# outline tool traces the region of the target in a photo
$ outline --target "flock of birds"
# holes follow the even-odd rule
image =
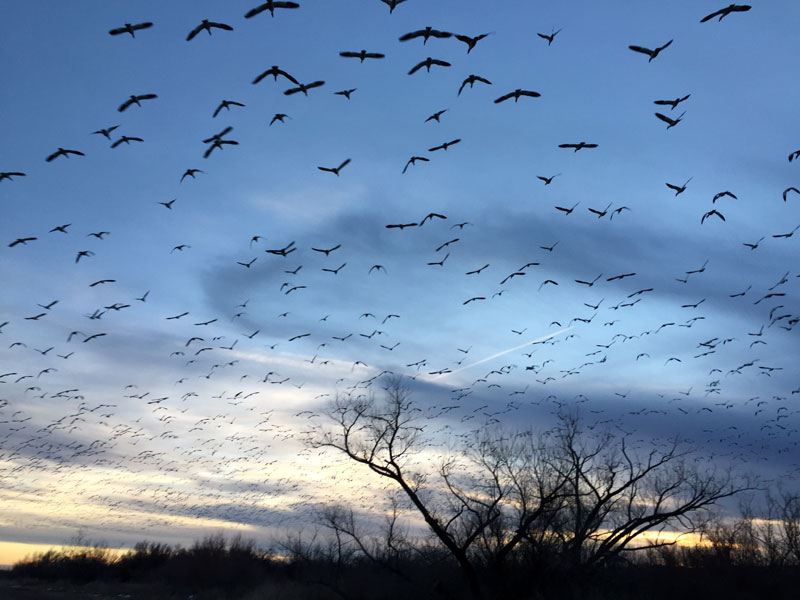
[[[741,280],[745,291],[715,289],[711,283],[696,283],[713,271],[715,258],[673,274],[647,274],[644,261],[636,271],[575,273],[582,265],[571,265],[560,274],[546,269],[549,261],[582,246],[578,234],[532,243],[526,257],[499,257],[495,250],[473,264],[457,263],[459,250],[486,228],[473,216],[409,208],[410,217],[381,223],[374,235],[393,236],[384,246],[410,254],[411,244],[431,243],[432,254],[404,273],[391,253],[348,253],[348,237],[326,244],[255,235],[239,242],[246,255],[230,263],[230,281],[269,276],[269,300],[241,298],[226,310],[198,316],[195,309],[170,312],[169,291],[151,288],[106,302],[119,280],[116,276],[81,281],[82,314],[58,311],[67,301],[58,292],[0,318],[0,497],[24,527],[42,517],[51,529],[76,527],[88,518],[100,532],[162,532],[190,517],[203,527],[274,526],[305,514],[327,494],[351,496],[366,511],[374,504],[358,474],[336,457],[322,458],[302,442],[326,425],[325,404],[337,394],[376,393],[385,375],[404,375],[417,393],[421,417],[433,444],[450,434],[469,444],[471,432],[492,425],[534,421],[531,415],[582,407],[590,427],[615,428],[646,446],[667,421],[733,464],[758,465],[773,455],[788,454],[791,477],[797,474],[800,387],[796,353],[778,360],[766,351],[770,344],[797,349],[799,271],[789,263],[770,287]],[[502,314],[504,299],[517,293],[556,304],[548,292],[569,287],[578,309],[550,305],[551,321],[533,324],[530,315],[517,315],[506,349],[488,356],[478,338],[452,348],[450,360],[433,360],[412,331],[436,329],[425,303],[441,304],[444,315],[486,306]],[[40,232],[14,232],[5,244],[3,263],[11,264],[39,243],[79,239],[69,255],[70,267],[84,268],[114,242],[114,227],[90,232],[76,223],[42,224]],[[116,353],[135,340],[123,317],[138,312],[142,331],[165,331],[144,363],[156,376],[120,382],[130,371]],[[548,206],[549,218],[567,217],[568,227],[582,213],[615,225],[644,207],[603,203],[589,208],[578,201]],[[450,37],[464,44],[470,60],[494,34],[464,35],[427,26],[401,35],[398,40],[431,48]],[[247,83],[285,83],[284,97],[319,93],[326,80],[304,81],[274,64]],[[390,278],[421,295],[418,305],[389,297],[362,308],[360,282],[379,291]],[[727,207],[741,200],[731,190],[718,191],[694,222],[705,228],[726,223]],[[410,169],[473,142],[450,136],[398,165],[398,175],[412,177]],[[783,216],[780,229],[735,244],[750,257],[767,241],[787,245],[800,227]],[[722,331],[715,317],[737,302],[747,303],[755,330]],[[655,117],[670,129],[685,126],[677,108],[692,98],[688,93],[656,101]],[[202,140],[204,162],[245,141],[232,139],[233,124]],[[115,26],[108,33],[143,45],[159,28],[152,21]],[[116,123],[90,132],[114,148],[145,143],[142,136],[120,134]],[[188,29],[187,43],[201,36],[224,36],[239,26],[205,19]],[[356,160],[349,157],[315,166],[331,184],[346,179]],[[247,11],[245,20],[267,13],[278,21],[283,11],[302,9],[298,2],[267,1]],[[0,172],[0,194],[37,176],[33,166]],[[520,87],[491,98],[491,104],[535,102],[544,92]],[[118,115],[164,101],[154,92],[132,94],[117,107]],[[569,140],[555,145],[576,155],[603,151],[603,140]],[[295,321],[295,298],[325,288],[310,304],[321,314]],[[627,387],[625,374],[637,368],[662,384],[657,390]],[[46,162],[90,159],[82,149],[60,147],[42,155]],[[428,57],[410,67],[408,75],[453,67],[452,60]],[[361,63],[386,59],[384,52],[342,49],[338,56]],[[627,46],[650,62],[668,55],[673,39],[657,47]],[[211,119],[229,118],[248,105],[224,98],[211,113]],[[179,185],[202,185],[207,170],[194,167],[175,173]],[[684,300],[689,292],[671,293],[669,312],[654,296],[676,283],[703,296]],[[454,95],[494,85],[490,78],[470,73]],[[184,209],[178,199],[150,201],[158,219]],[[702,23],[749,11],[751,6],[732,4],[702,17]],[[423,296],[427,284],[445,273],[450,279],[438,298]],[[531,175],[547,192],[567,177],[560,173]],[[800,190],[792,186],[777,192],[790,216]],[[781,381],[783,393],[754,394],[744,391],[767,382]],[[167,254],[177,258],[202,243],[189,239],[173,245]],[[439,109],[423,120],[427,127],[439,127],[449,109]],[[559,44],[562,28],[536,34],[549,46]],[[683,183],[661,182],[677,197],[688,191],[692,176]],[[677,389],[679,364],[699,383]],[[290,126],[290,114],[277,112],[264,127]],[[590,399],[582,383],[598,379],[605,382]],[[392,13],[408,0],[381,0]],[[350,101],[358,87],[332,93]],[[57,504],[72,506],[65,516],[54,515]],[[267,318],[257,305],[280,308]],[[634,331],[629,324],[645,321],[652,326]],[[730,347],[752,357],[740,362]],[[800,149],[787,155],[800,163]],[[490,321],[490,311],[473,318]],[[715,333],[691,338],[696,330]],[[318,484],[321,470],[329,486]]]

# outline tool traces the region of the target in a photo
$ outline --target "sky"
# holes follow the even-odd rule
[[[79,533],[121,548],[144,539],[183,543],[217,531],[241,533],[262,543],[308,524],[317,506],[345,497],[366,515],[381,505],[387,486],[332,453],[312,449],[302,441],[326,426],[326,405],[338,394],[376,393],[386,372],[406,377],[432,441],[488,426],[546,430],[560,409],[573,409],[643,444],[678,435],[705,460],[796,489],[798,477],[800,262],[800,162],[796,115],[799,5],[789,0],[753,3],[751,10],[700,23],[720,2],[501,2],[406,0],[392,10],[379,0],[299,1],[300,7],[244,17],[257,1],[85,2],[80,6],[32,0],[7,6],[0,27],[0,55],[5,56],[0,110],[0,189],[0,544],[6,564],[37,544],[60,544]],[[398,39],[426,28],[473,37],[485,34],[472,48],[456,37]],[[302,84],[325,82],[304,92],[284,76],[255,79],[274,65]],[[205,19],[233,29],[214,28],[185,39]],[[153,26],[114,36],[110,30],[147,21]],[[539,94],[499,101],[517,88]],[[414,71],[427,57],[448,63]],[[119,110],[132,95],[156,95]],[[629,45],[652,50],[670,43],[653,58]],[[341,57],[364,50],[384,58]],[[45,160],[60,149],[82,152]]]

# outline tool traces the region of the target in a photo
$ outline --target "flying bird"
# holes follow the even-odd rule
[[[399,4],[406,1],[407,0],[381,0],[381,2],[382,2],[388,6],[389,6],[389,10],[390,14],[391,14],[398,4]]]
[[[30,241],[34,241],[38,239],[39,238],[33,237],[27,237],[23,238],[18,238],[9,244],[8,247],[14,247],[18,245],[25,245]]]
[[[339,95],[343,96],[347,99],[350,100],[351,94],[357,90],[357,88],[350,88],[352,89],[341,90],[343,91],[334,92],[334,95]]]
[[[717,200],[727,196],[728,197],[730,197],[734,199],[739,199],[734,194],[729,191],[718,192],[712,199],[712,204],[716,202]]]
[[[545,186],[546,186],[552,183],[553,179],[558,176],[562,174],[560,173],[554,175],[549,177],[541,176],[536,176],[539,180],[543,181]]]
[[[298,87],[287,89],[289,90],[284,91],[284,95],[291,95],[296,93],[301,92],[306,96],[308,95],[307,92],[309,90],[324,85],[324,81],[319,80],[306,84],[298,84]]]
[[[478,81],[489,85],[493,85],[489,80],[479,76],[471,74],[463,81],[460,87],[457,95],[460,96],[461,92],[468,83],[471,89],[476,81]]]
[[[285,123],[284,119],[288,118],[291,119],[288,114],[280,113],[276,113],[271,120],[268,126],[272,126],[276,121],[282,122],[280,123]]]
[[[222,100],[213,113],[212,118],[216,118],[220,112],[223,108],[229,111],[231,105],[236,106],[243,107],[246,105],[239,102],[227,100]]]
[[[199,173],[205,173],[205,172],[199,169],[195,169],[191,168],[186,170],[182,176],[181,175],[180,182],[181,182],[188,176],[193,177],[191,178],[196,179],[196,174]]]
[[[299,8],[299,3],[288,1],[280,1],[268,0],[268,1],[250,10],[245,14],[245,18],[251,18],[265,11],[269,11],[272,17],[274,17],[274,11],[279,8],[290,9]]]
[[[118,112],[124,112],[128,108],[134,104],[141,107],[140,101],[145,100],[154,99],[158,97],[157,95],[152,93],[137,95],[132,95],[118,107]]]
[[[0,172],[0,181],[7,179],[11,182],[13,177],[18,176],[16,177],[26,176],[26,174],[22,172]]]
[[[120,126],[115,125],[110,127],[97,130],[91,133],[93,134],[97,134],[105,136],[110,142],[111,140],[110,134]]]
[[[537,33],[538,36],[543,39],[547,40],[549,46],[553,43],[555,36],[563,29],[557,29],[559,30],[554,30],[549,34]]]
[[[800,149],[793,152],[788,155],[788,161],[791,162],[795,159],[800,159]]]
[[[444,67],[449,67],[452,65],[446,61],[430,58],[432,57],[428,57],[414,66],[413,66],[407,75],[411,75],[423,67],[425,67],[428,73],[430,70],[431,66],[436,65]]]
[[[680,116],[674,119],[667,116],[663,114],[658,112],[654,113],[656,117],[668,124],[667,125],[667,129],[671,128],[678,124],[682,119],[685,114],[685,110]]]
[[[415,165],[417,160],[418,161],[429,162],[430,160],[428,158],[416,156],[412,156],[407,162],[405,166],[402,171],[403,175],[405,173],[409,165]]]
[[[466,44],[467,44],[467,54],[469,54],[479,41],[487,37],[491,33],[487,33],[472,37],[460,34],[455,34],[456,39]]]
[[[707,212],[702,216],[701,220],[701,224],[708,218],[714,215],[718,216],[724,223],[725,219],[724,217],[721,213],[716,210],[712,210]]]
[[[494,100],[495,104],[503,102],[513,97],[516,103],[520,97],[525,96],[534,98],[542,96],[540,93],[534,91],[519,89],[514,90],[514,91],[504,95]]]
[[[675,191],[675,196],[679,195],[685,191],[688,183],[692,180],[691,176],[682,186],[678,186],[670,183],[664,183],[667,187]]]
[[[426,117],[425,122],[433,121],[440,122],[440,118],[442,114],[448,110],[449,109],[444,109],[439,111],[438,111],[427,118]],[[800,150],[797,152],[800,153]]]
[[[598,147],[598,145],[593,143],[587,143],[582,141],[578,143],[569,143],[559,144],[558,148],[569,148],[574,149],[575,152],[585,148],[589,148],[589,149]]]
[[[674,110],[680,103],[686,100],[690,97],[690,94],[685,95],[685,96],[677,98],[673,100],[657,100],[652,103],[659,105],[666,106],[670,106],[670,110]]]
[[[118,28],[110,29],[109,34],[113,36],[118,35],[125,33],[129,33],[133,37],[135,38],[135,31],[137,31],[149,28],[153,26],[153,22],[141,22],[143,23],[133,24],[127,23],[123,26]]]
[[[228,31],[234,31],[232,26],[222,23],[212,22],[204,18],[201,23],[189,32],[185,41],[191,41],[197,34],[203,30],[206,30],[209,36],[211,35],[211,29],[216,28]]]
[[[359,58],[361,63],[363,63],[365,59],[369,58],[372,59],[380,59],[385,58],[385,54],[373,52],[368,52],[362,49],[360,52],[349,51],[345,51],[339,52],[339,56],[349,58]]]
[[[334,173],[337,176],[339,176],[339,171],[352,161],[348,158],[341,163],[338,167],[332,168],[318,166],[317,168],[322,171]]]
[[[433,152],[439,150],[444,150],[446,151],[448,147],[456,144],[462,141],[458,138],[447,142],[446,142],[438,146],[433,147],[428,149],[429,152]]]
[[[116,148],[123,143],[128,144],[132,141],[141,142],[145,141],[142,138],[123,135],[118,139],[112,143],[111,148]]]
[[[430,26],[426,26],[425,29],[414,31],[400,36],[399,41],[408,41],[419,37],[423,37],[423,44],[425,45],[430,37],[435,37],[441,39],[452,37],[452,33],[434,29]]]
[[[751,5],[741,5],[731,4],[726,7],[709,14],[700,20],[701,23],[706,22],[718,16],[719,17],[718,21],[720,21],[726,16],[734,12],[745,12],[751,9]]]
[[[579,202],[575,203],[571,208],[567,208],[559,206],[555,206],[556,209],[565,213],[567,216],[573,212],[576,207],[581,203]]]
[[[66,149],[59,147],[58,150],[46,157],[46,162],[50,162],[60,156],[63,156],[68,159],[70,154],[78,156],[85,156],[84,153],[76,150]]]
[[[635,45],[630,45],[629,48],[631,50],[648,55],[650,57],[648,61],[649,63],[658,56],[658,54],[672,44],[673,40],[671,40],[663,45],[655,49],[650,49],[643,47]]]
[[[279,75],[287,79],[296,85],[300,85],[299,81],[285,71],[281,69],[278,66],[274,65],[268,69],[257,76],[252,82],[252,84],[257,84],[261,81],[267,76],[272,75],[276,82]]]
[[[786,202],[788,193],[793,191],[794,192],[798,194],[800,194],[800,189],[799,189],[795,187],[790,187],[784,190],[782,195],[784,202]]]

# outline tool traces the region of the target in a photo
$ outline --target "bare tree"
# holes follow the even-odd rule
[[[609,562],[628,552],[655,548],[676,543],[675,537],[662,537],[661,533],[668,528],[688,534],[699,531],[709,508],[720,500],[752,487],[736,484],[730,472],[719,473],[712,467],[702,467],[692,459],[692,452],[676,439],[642,453],[630,449],[626,438],[607,433],[589,436],[582,430],[578,415],[561,415],[561,421],[554,434],[556,460],[552,467],[567,480],[566,490],[569,498],[561,514],[563,518],[556,530],[562,538],[564,555],[572,566],[591,566]]]
[[[542,465],[532,436],[503,437],[489,432],[451,457],[446,457],[435,471],[411,467],[412,459],[424,446],[423,431],[418,422],[419,412],[410,400],[408,390],[399,378],[388,380],[382,402],[366,396],[338,396],[329,410],[334,426],[313,442],[315,446],[335,448],[379,475],[396,483],[439,541],[456,562],[473,596],[480,597],[478,567],[483,561],[495,564],[504,560],[524,538],[538,517],[556,508],[563,483],[543,476]],[[339,531],[352,530],[348,520],[337,517]]]

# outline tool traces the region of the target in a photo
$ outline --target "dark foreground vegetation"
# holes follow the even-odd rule
[[[185,549],[144,542],[122,556],[100,547],[53,550],[17,564],[0,578],[0,597],[9,600],[104,598],[216,600],[225,598],[258,599],[351,599],[356,600],[457,599],[470,597],[470,592],[449,554],[422,546],[403,556],[387,548],[375,554],[373,547],[365,553],[335,540],[322,544],[286,543],[287,555],[278,557],[257,549],[254,543],[237,538],[226,540],[221,535],[209,537]],[[520,555],[500,569],[478,568],[482,597],[518,599],[670,599],[679,598],[796,599],[800,585],[800,561],[796,556],[774,551],[745,516],[732,524],[709,527],[705,544],[693,547],[667,546],[641,554],[634,561],[579,569],[568,567],[555,556]]]

